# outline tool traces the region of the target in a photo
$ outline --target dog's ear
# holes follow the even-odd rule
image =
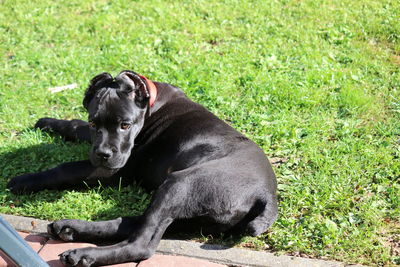
[[[116,79],[120,79],[124,80],[128,82],[127,86],[125,86],[121,89],[125,91],[130,99],[132,100],[142,108],[147,104],[150,98],[150,94],[146,84],[144,80],[136,73],[132,71],[126,70],[124,71],[123,71],[118,75]]]
[[[105,72],[104,72],[96,76],[91,80],[89,85],[87,89],[86,90],[83,102],[83,106],[87,109],[88,109],[89,104],[98,89],[100,89],[106,85],[106,84],[112,82],[113,78],[109,73]]]

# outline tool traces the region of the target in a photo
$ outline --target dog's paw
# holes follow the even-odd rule
[[[52,128],[52,123],[57,120],[53,118],[49,118],[45,117],[46,118],[41,118],[35,123],[34,127],[43,130],[51,130]]]
[[[47,225],[47,232],[53,236],[61,239],[68,242],[77,240],[77,232],[73,227],[71,221],[72,220],[59,220],[61,221],[56,221],[52,223]]]
[[[20,194],[24,192],[31,192],[36,191],[35,187],[34,178],[32,174],[27,174],[19,176],[13,178],[8,182],[7,187],[12,193],[16,194]]]
[[[92,266],[95,262],[95,259],[89,255],[89,249],[85,248],[81,249],[75,249],[66,251],[59,255],[60,259],[60,260],[64,265],[71,266],[77,266],[88,267]]]

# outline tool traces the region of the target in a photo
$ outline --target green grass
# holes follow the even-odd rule
[[[5,190],[6,182],[16,175],[48,169],[62,162],[87,158],[88,144],[74,144],[32,129],[34,122],[42,116],[86,119],[86,114],[81,105],[82,96],[90,78],[104,70],[116,74],[123,69],[132,69],[153,79],[174,84],[182,88],[194,100],[201,103],[259,144],[270,158],[281,158],[283,163],[274,166],[279,182],[280,216],[268,233],[256,238],[217,238],[217,242],[235,242],[258,249],[269,248],[279,252],[334,259],[354,263],[377,265],[400,264],[399,246],[400,232],[400,117],[400,2],[396,0],[288,1],[131,1],[16,1],[2,0],[0,11],[0,212],[47,219],[76,218],[95,220],[140,213],[150,198],[136,185],[120,188],[99,187],[81,191],[47,191],[29,195],[15,196]],[[76,89],[50,94],[46,88],[74,83],[80,86]]]

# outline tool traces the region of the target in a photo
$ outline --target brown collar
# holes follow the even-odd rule
[[[144,76],[143,75],[139,75],[145,82],[147,87],[148,87],[150,97],[149,101],[150,107],[153,107],[154,103],[155,104],[157,96],[157,88],[155,84],[150,80]]]

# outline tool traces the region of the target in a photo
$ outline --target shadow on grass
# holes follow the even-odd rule
[[[63,197],[66,191],[46,190],[36,193],[12,194],[6,187],[7,183],[14,177],[19,175],[44,171],[55,167],[63,162],[74,161],[84,159],[87,154],[88,148],[88,144],[84,143],[77,143],[65,142],[59,137],[50,138],[46,133],[42,133],[31,128],[21,131],[21,135],[24,135],[23,140],[33,138],[37,139],[37,134],[41,134],[40,139],[45,140],[49,138],[50,142],[37,145],[26,146],[18,148],[10,146],[6,152],[0,153],[0,207],[2,212],[17,214],[21,214],[29,216],[28,212],[24,212],[24,207],[29,206],[34,207],[44,202],[54,202]],[[79,189],[84,189],[84,184],[81,184]]]

